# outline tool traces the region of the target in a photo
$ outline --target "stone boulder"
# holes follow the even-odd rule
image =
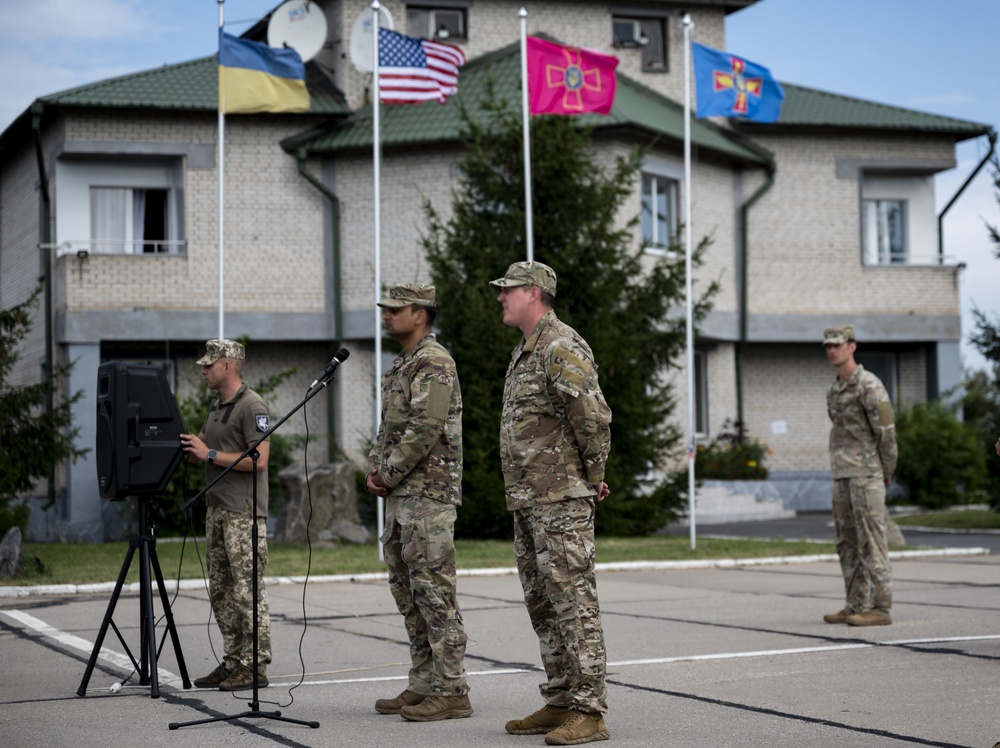
[[[23,553],[22,542],[22,535],[19,527],[14,526],[7,531],[0,542],[0,578],[10,579],[20,573],[22,566],[22,557]]]
[[[304,542],[307,538],[307,526],[311,542],[323,541],[338,544],[342,542],[363,544],[369,540],[371,534],[361,521],[357,506],[356,467],[352,462],[316,466],[310,470],[307,486],[304,464],[292,464],[278,473],[284,495],[284,507],[276,526],[274,540],[278,542]],[[310,494],[312,503],[310,521]]]

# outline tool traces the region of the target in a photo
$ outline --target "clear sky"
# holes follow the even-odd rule
[[[779,80],[847,95],[974,121],[1000,129],[1000,82],[996,52],[1000,23],[1000,0],[763,0],[728,17],[726,50],[768,67]],[[0,0],[0,130],[5,129],[35,98],[86,83],[213,54],[217,48],[218,2],[209,0]],[[1000,260],[994,260],[984,221],[1000,225],[1000,208],[993,194],[988,170],[984,169],[950,211],[944,222],[945,253],[968,265],[960,277],[964,336],[973,328],[969,311],[973,304],[993,313],[1000,312]],[[958,166],[935,179],[939,211],[950,200],[985,153],[984,137],[958,145]],[[238,34],[279,4],[278,0],[225,0],[226,30]],[[983,368],[983,359],[963,341],[963,361],[967,367]]]

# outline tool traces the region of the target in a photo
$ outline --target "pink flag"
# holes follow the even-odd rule
[[[587,49],[564,46],[529,36],[527,40],[527,52],[529,107],[531,114],[557,114],[572,115],[592,112],[606,114],[611,110],[615,95],[617,58]]]

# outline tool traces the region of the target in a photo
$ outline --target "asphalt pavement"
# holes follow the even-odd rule
[[[950,547],[894,555],[894,625],[862,629],[822,623],[822,615],[842,607],[843,585],[837,561],[829,556],[770,562],[731,560],[710,566],[657,565],[614,571],[602,566],[598,576],[608,654],[609,710],[607,722],[613,744],[640,746],[767,746],[771,748],[814,746],[993,746],[1000,738],[1000,555],[987,553],[989,538],[949,537]],[[402,746],[451,748],[544,746],[543,736],[511,736],[502,725],[540,708],[538,643],[529,625],[516,575],[495,572],[460,576],[459,595],[469,640],[466,662],[475,714],[467,719],[418,724],[374,712],[374,700],[403,690],[409,654],[403,625],[382,576],[273,581],[269,587],[274,655],[268,688],[236,694],[184,687],[182,670],[192,679],[212,670],[221,646],[203,587],[167,584],[179,646],[171,644],[158,595],[153,604],[156,617],[158,695],[133,670],[122,641],[143,666],[139,590],[127,589],[111,611],[113,621],[91,677],[83,683],[99,629],[110,606],[111,590],[97,588],[57,591],[21,590],[21,597],[0,596],[0,746],[98,748],[115,745],[170,746]],[[746,527],[703,526],[698,533],[829,539],[833,533],[820,516],[811,516]],[[937,539],[918,539],[907,530],[909,543],[941,546]],[[119,693],[109,689],[125,680]]]

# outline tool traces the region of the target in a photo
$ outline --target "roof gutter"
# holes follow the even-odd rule
[[[343,334],[343,318],[341,306],[341,254],[340,231],[340,204],[339,197],[307,170],[306,163],[308,157],[306,149],[299,147],[295,151],[299,174],[317,189],[330,201],[332,217],[332,264],[334,335],[335,340],[331,347],[331,351],[335,352],[339,347]],[[328,427],[328,458],[332,463],[338,458],[337,449],[333,438],[335,419],[333,397],[328,397],[327,423]]]
[[[990,147],[988,152],[983,158],[963,184],[943,209],[938,216],[938,241],[939,263],[943,263],[944,253],[943,220],[946,214],[971,183],[988,161],[994,156],[997,139],[997,132],[992,130],[987,135]]]
[[[51,201],[48,181],[45,166],[41,129],[41,121],[44,111],[44,104],[37,99],[31,107],[33,137],[35,146],[41,197],[40,235],[41,239],[40,245],[42,253],[45,327],[45,376],[52,379],[54,370],[53,350],[52,289],[51,213]],[[48,487],[46,503],[43,508],[48,510],[55,502],[55,463],[50,461],[47,478]],[[51,419],[54,409],[54,381],[46,390],[45,407],[46,417]]]
[[[740,330],[735,359],[737,398],[737,428],[738,438],[742,441],[745,429],[742,361],[748,341],[748,211],[773,186],[776,166],[773,160],[769,159],[765,165],[766,173],[766,180],[740,208]]]

